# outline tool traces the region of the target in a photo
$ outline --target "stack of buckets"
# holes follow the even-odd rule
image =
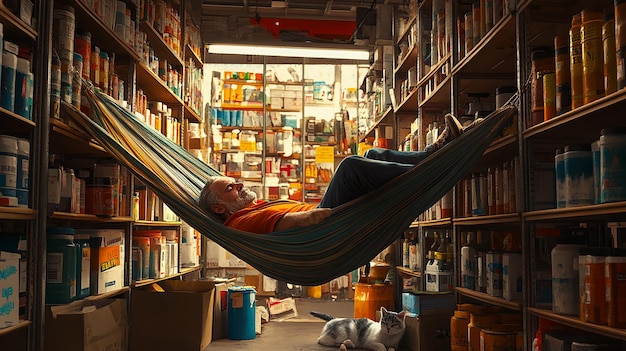
[[[228,289],[228,338],[234,340],[247,340],[254,339],[256,336],[255,322],[256,324],[256,292],[254,288],[250,287],[235,286]]]
[[[451,351],[489,351],[512,350],[524,350],[522,314],[514,314],[500,313],[496,307],[467,304],[458,304],[453,316],[450,321],[450,329]]]

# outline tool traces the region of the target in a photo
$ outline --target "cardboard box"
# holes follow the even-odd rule
[[[422,293],[402,292],[402,309],[415,314],[419,314],[425,312],[425,311],[438,310],[454,311],[455,305],[455,299],[453,294],[449,293]]]
[[[201,351],[207,348],[212,340],[212,335],[214,308],[215,282],[209,281],[196,281],[190,282],[175,280],[167,280],[157,284],[164,291],[160,292],[153,291],[154,284],[143,288],[135,289],[131,292],[130,345],[129,350],[196,350]]]
[[[403,339],[401,341],[399,349],[413,351],[429,351],[434,350],[443,351],[451,349],[450,338],[450,319],[453,315],[453,311],[443,310],[427,311],[415,316],[406,316],[405,321],[406,327]]]
[[[127,350],[125,346],[127,323],[126,299],[102,299],[100,300],[79,300],[70,304],[48,307],[46,311],[45,330],[45,351],[120,351]]]
[[[235,267],[244,268],[248,265],[246,263],[220,246],[216,243],[212,241],[208,240],[206,252],[207,266],[209,268],[224,268]]]
[[[111,229],[104,229],[89,232],[91,237],[90,244],[91,264],[90,291],[91,295],[97,295],[123,288],[124,284],[124,242],[125,234],[123,230]]]
[[[228,282],[226,283],[219,283],[215,285],[215,299],[213,311],[213,317],[212,336],[213,340],[228,338],[228,288],[234,286],[235,282]]]
[[[18,324],[19,319],[19,301],[20,279],[20,254],[0,251],[0,329]]]

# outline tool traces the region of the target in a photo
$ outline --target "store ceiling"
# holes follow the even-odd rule
[[[401,10],[408,7],[409,0],[202,0],[202,10],[201,29],[203,40],[207,42],[264,42],[277,39],[292,42],[318,41],[335,42],[339,41],[343,42],[350,41],[357,25],[357,13],[361,15],[371,9],[375,9],[379,5],[398,5]]]

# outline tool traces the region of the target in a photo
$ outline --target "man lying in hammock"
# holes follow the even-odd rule
[[[206,211],[223,221],[226,226],[248,232],[260,234],[316,224],[330,216],[332,208],[341,205],[382,186],[392,179],[407,171],[444,145],[464,132],[463,127],[455,117],[449,114],[445,118],[446,126],[436,141],[421,151],[402,152],[393,150],[374,148],[368,150],[363,157],[354,155],[344,158],[338,167],[321,201],[318,205],[294,201],[273,201],[257,200],[256,194],[231,177],[211,177],[204,186],[199,198],[199,205]]]

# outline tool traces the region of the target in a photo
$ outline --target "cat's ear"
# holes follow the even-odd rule
[[[402,311],[398,313],[398,318],[402,319],[404,320],[407,314],[407,311],[403,311],[405,310]]]
[[[383,306],[381,306],[381,313],[386,313],[388,310]]]

